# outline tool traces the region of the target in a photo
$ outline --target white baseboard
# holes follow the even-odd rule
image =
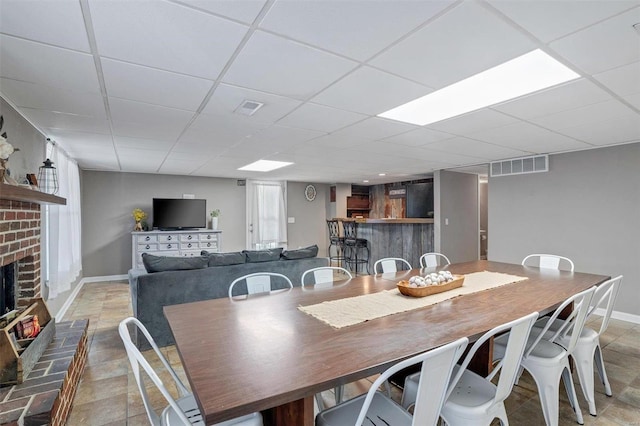
[[[102,276],[90,277],[86,277],[82,278],[78,284],[71,293],[61,308],[58,312],[55,317],[55,322],[61,322],[64,316],[71,305],[86,282],[87,283],[101,282],[116,281],[126,279],[129,277],[125,274],[121,275]]]
[[[611,318],[628,322],[636,324],[640,324],[640,315],[636,315],[617,311],[612,311]],[[594,310],[594,314],[601,316],[605,316],[604,315],[606,311],[602,308]]]

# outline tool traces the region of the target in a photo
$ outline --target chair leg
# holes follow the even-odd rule
[[[594,354],[595,360],[595,364],[601,380],[605,388],[605,393],[608,397],[612,397],[612,392],[610,384],[607,376],[603,359],[600,347],[598,343]]]
[[[321,393],[316,393],[315,396],[315,404],[317,407],[319,412],[324,410],[324,402],[323,404]]]
[[[336,405],[342,402],[343,400],[343,386],[338,386],[334,388],[335,399]]]
[[[594,391],[594,357],[597,346],[587,345],[579,345],[574,349],[573,357],[575,360],[575,367],[582,390],[584,396],[588,404],[590,415],[595,416],[597,415]]]
[[[563,368],[556,366],[545,368],[536,368],[532,366],[526,366],[527,371],[530,373],[536,383],[541,404],[546,426],[558,426],[559,416],[559,383]]]
[[[570,403],[576,415],[576,421],[581,425],[585,424],[583,418],[577,397],[577,396],[573,382],[571,372],[568,364],[563,370],[562,375],[562,379],[564,383]]]

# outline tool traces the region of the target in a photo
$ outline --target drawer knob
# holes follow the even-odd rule
[[[190,242],[188,245],[188,248],[191,248],[192,246],[192,245]]]
[[[172,248],[172,246],[173,245],[169,244],[168,243],[167,248]]]
[[[170,240],[172,239],[172,236],[168,236],[167,239]]]
[[[148,241],[150,240],[150,237],[148,236],[146,236],[145,240]]]
[[[188,240],[191,240],[192,238],[192,237],[190,234],[188,237]]]
[[[211,235],[207,235],[207,239],[211,239]]]
[[[211,247],[211,243],[207,243],[207,247]]]
[[[146,249],[150,249],[150,245],[146,245],[145,249],[146,247]]]

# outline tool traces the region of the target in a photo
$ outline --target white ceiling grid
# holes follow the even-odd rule
[[[479,0],[438,1],[386,0],[215,0],[0,0],[0,94],[46,135],[57,141],[84,169],[152,173],[325,182],[381,183],[421,178],[437,169],[475,165],[524,155],[572,151],[640,141],[640,38],[632,25],[640,22],[640,0],[553,0],[547,1]],[[423,127],[377,118],[377,114],[538,48],[546,52],[581,75],[579,80]],[[296,164],[264,174],[236,169],[258,159],[291,161]],[[234,112],[245,99],[265,103],[252,117]]]

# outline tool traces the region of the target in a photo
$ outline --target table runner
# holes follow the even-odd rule
[[[485,271],[466,274],[463,286],[446,292],[420,298],[416,298],[402,295],[397,288],[392,290],[386,290],[376,293],[325,302],[308,306],[299,306],[298,309],[337,329],[361,323],[370,320],[435,304],[462,295],[470,294],[525,280],[528,278],[508,274]]]

